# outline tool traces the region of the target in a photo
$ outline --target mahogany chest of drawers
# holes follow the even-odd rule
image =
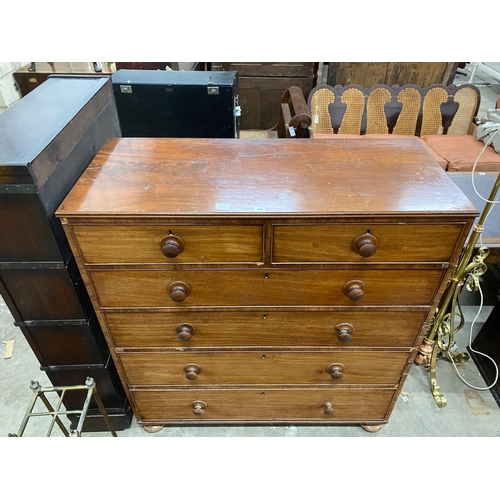
[[[138,422],[151,432],[169,424],[279,423],[336,424],[359,424],[370,431],[387,422],[437,303],[478,211],[415,140],[266,140],[113,138],[103,147],[57,211],[67,235]]]

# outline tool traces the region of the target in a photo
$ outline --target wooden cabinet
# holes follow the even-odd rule
[[[377,84],[398,85],[413,84],[422,87],[427,87],[434,84],[441,84],[448,85],[452,83],[459,63],[439,62],[329,62],[328,67],[327,83],[332,86],[337,85],[345,86],[351,84],[356,84],[362,87],[369,88]]]
[[[88,376],[95,379],[98,393],[116,429],[124,429],[130,425],[132,413],[88,294],[61,225],[54,212],[101,146],[110,138],[119,136],[120,132],[111,83],[106,76],[69,77],[55,76],[46,81],[0,116],[0,292],[46,375],[53,385],[82,385]],[[84,430],[109,430],[96,403],[91,401]],[[67,410],[82,410],[86,396],[80,391],[69,391],[63,402]],[[67,416],[74,424],[78,423],[78,413]]]
[[[277,124],[279,118],[281,98],[286,89],[294,85],[301,89],[306,100],[309,93],[316,83],[318,63],[307,62],[289,63],[277,63],[233,62],[223,64],[224,70],[237,71],[238,75],[239,95],[239,103],[241,107],[241,114],[240,125],[242,130],[252,129],[263,130],[269,129]]]
[[[414,138],[383,141],[313,141],[121,138],[107,142],[57,211],[74,252],[123,383],[131,399],[138,422],[151,431],[170,424],[205,424],[257,423],[360,424],[371,431],[387,423],[429,321],[478,211]]]
[[[29,70],[31,64],[22,67],[14,73],[14,77],[18,85],[22,95],[25,96],[48,79],[52,75],[94,76],[105,75],[110,75],[115,71],[115,67],[114,63],[102,63],[100,72],[95,71],[92,63],[80,62],[37,62],[34,70]]]

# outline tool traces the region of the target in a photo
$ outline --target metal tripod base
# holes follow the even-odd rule
[[[50,436],[56,423],[66,437],[81,437],[83,425],[93,396],[113,437],[117,437],[109,417],[96,391],[96,382],[89,376],[84,385],[72,386],[63,386],[42,388],[38,381],[30,381],[30,387],[34,393],[24,418],[17,434],[8,434],[9,437],[22,437],[24,433],[30,417],[47,416],[52,416],[52,417],[46,437]],[[73,390],[83,390],[87,391],[86,398],[82,410],[65,410],[61,409],[65,393]],[[68,430],[58,416],[68,414],[81,414],[76,429]],[[52,406],[44,394],[49,392],[59,393],[59,398],[55,410]],[[46,412],[32,412],[38,399],[43,402],[47,410]]]

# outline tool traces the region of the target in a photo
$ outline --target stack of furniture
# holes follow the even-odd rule
[[[295,423],[320,424],[360,424],[372,432],[387,423],[424,334],[478,211],[418,144],[417,138],[352,141],[189,139],[124,138],[109,140],[57,210],[140,425],[153,432],[165,425]]]
[[[0,293],[53,386],[79,385],[89,376],[97,383],[97,391],[116,430],[130,426],[132,413],[95,313],[59,220],[54,217],[54,212],[101,147],[108,139],[121,136],[109,77],[52,77],[2,114],[0,120]],[[95,401],[87,414],[85,430],[108,430],[107,426]],[[64,401],[67,410],[82,410],[85,398],[84,393],[72,391]],[[75,425],[78,415],[69,415]]]

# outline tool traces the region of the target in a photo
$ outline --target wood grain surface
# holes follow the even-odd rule
[[[167,423],[180,419],[184,423],[203,421],[214,421],[255,422],[269,421],[286,423],[291,421],[318,422],[325,424],[332,421],[361,422],[386,418],[390,402],[394,395],[394,389],[390,388],[358,388],[354,389],[338,388],[314,388],[286,390],[264,387],[258,390],[254,389],[224,390],[218,389],[205,390],[197,389],[180,391],[171,390],[133,391],[132,395],[140,409],[140,418]],[[192,402],[202,400],[208,405],[202,415],[193,415]],[[332,404],[333,414],[327,415],[324,411],[328,402]]]
[[[206,139],[176,139],[123,138],[109,140],[84,173],[58,211],[59,216],[80,215],[178,215],[198,216],[206,214],[223,216],[229,214],[355,214],[434,213],[438,212],[469,213],[477,211],[462,192],[414,138],[396,140],[337,140],[309,141]]]
[[[221,312],[215,311],[163,312],[153,311],[143,312],[132,310],[120,312],[107,311],[105,315],[107,324],[113,333],[114,342],[118,348],[167,347],[182,349],[233,347],[314,347],[319,348],[338,347],[409,347],[414,344],[416,331],[418,331],[426,315],[426,311],[408,311],[404,310],[390,311],[354,311],[349,308],[339,311],[253,311]],[[350,342],[339,341],[336,325],[351,324],[354,330]],[[187,323],[194,327],[195,332],[189,340],[182,341],[177,338],[177,327]]]
[[[146,426],[169,424],[286,422],[386,424],[424,331],[478,211],[416,139],[323,140],[123,139],[110,140],[90,165],[56,213],[61,218],[139,423]]]
[[[335,352],[305,352],[249,351],[201,353],[165,352],[156,350],[148,353],[134,352],[119,353],[119,356],[127,374],[129,385],[183,385],[187,386],[240,384],[249,385],[298,385],[321,384],[333,385],[352,384],[398,384],[410,351],[357,351],[339,350]],[[345,366],[342,378],[333,381],[326,368],[333,363],[340,363]],[[187,379],[184,367],[192,363],[196,364],[202,369],[196,379]]]

